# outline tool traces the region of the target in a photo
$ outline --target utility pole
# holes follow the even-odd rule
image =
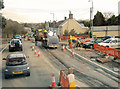
[[[93,0],[91,0],[87,1],[92,3],[92,7],[90,7],[90,25],[89,34],[91,35],[90,33],[90,29],[91,29],[92,37],[93,39],[93,18],[92,20],[93,14]],[[91,37],[91,36],[90,36],[90,37]]]
[[[49,13],[52,14],[53,14],[53,33],[54,31],[54,13]]]

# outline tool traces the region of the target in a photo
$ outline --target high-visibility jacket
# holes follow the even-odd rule
[[[70,37],[70,42],[72,42],[72,37]]]
[[[44,33],[47,33],[47,30],[44,30]]]
[[[81,41],[78,41],[79,44],[81,44]]]

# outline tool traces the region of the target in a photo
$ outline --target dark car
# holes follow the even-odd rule
[[[26,60],[26,56],[23,54],[10,54],[5,58],[2,59],[5,60],[6,60],[6,64],[4,72],[5,78],[6,79],[7,79],[15,75],[22,75],[23,74],[27,76],[30,76],[30,69],[29,65]]]
[[[83,43],[83,48],[89,48],[93,49],[94,47],[93,46],[93,42],[97,44],[103,42],[103,39],[96,39],[89,41],[90,42]]]
[[[15,35],[15,39],[20,39],[21,41],[21,35]]]
[[[106,36],[102,39],[103,41],[108,39],[113,37],[111,36]]]
[[[22,42],[18,39],[12,39],[9,44],[9,52],[13,51],[18,50],[22,51],[23,50],[22,46]]]

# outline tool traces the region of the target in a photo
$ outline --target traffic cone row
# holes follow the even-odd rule
[[[37,54],[36,47],[34,53],[35,54]]]
[[[63,46],[62,50],[64,51],[65,49],[64,43]]]
[[[38,50],[38,57],[40,57],[40,50]]]
[[[34,51],[34,46],[32,46],[32,51]]]
[[[52,83],[51,87],[56,87],[55,78],[54,73],[52,73]]]
[[[75,56],[73,50],[72,51],[72,56],[74,57]]]
[[[69,43],[67,41],[67,47]]]
[[[61,43],[61,38],[59,40]]]
[[[38,54],[36,48],[33,46],[31,46],[32,50],[33,51],[34,51],[35,56],[37,53],[39,58],[40,56],[40,50],[38,50]]]

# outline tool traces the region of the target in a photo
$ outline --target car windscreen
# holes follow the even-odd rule
[[[20,43],[19,40],[13,40],[12,39],[11,44]]]
[[[112,40],[110,39],[106,40],[105,39],[104,43],[108,43]]]
[[[15,37],[20,37],[20,35],[16,35]]]
[[[7,66],[12,66],[23,65],[27,64],[26,60],[23,58],[16,58],[18,59],[14,58],[16,59],[8,59],[6,63]]]

